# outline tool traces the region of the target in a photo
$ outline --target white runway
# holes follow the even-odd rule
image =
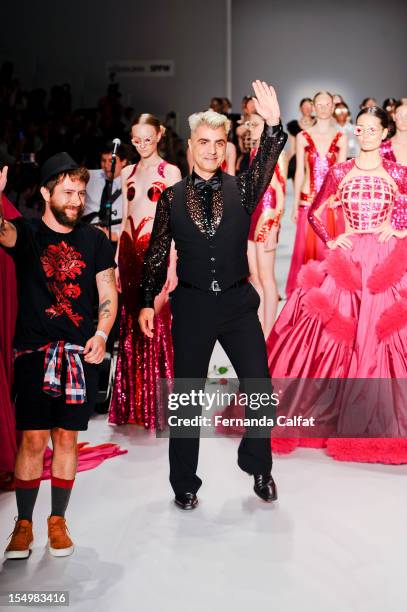
[[[50,482],[42,482],[34,516],[35,543],[32,555],[27,561],[5,561],[0,570],[0,591],[69,590],[71,610],[83,612],[208,612],[262,610],[286,612],[382,612],[385,608],[397,611],[406,609],[405,580],[407,562],[407,479],[407,466],[370,465],[335,462],[321,450],[301,449],[287,457],[275,457],[274,475],[279,489],[279,501],[270,505],[262,503],[252,492],[252,481],[236,465],[237,439],[202,439],[199,471],[204,483],[199,493],[200,505],[194,512],[181,512],[172,504],[172,493],[168,482],[167,441],[133,426],[114,428],[107,426],[105,417],[96,416],[80,439],[91,443],[116,442],[128,450],[128,454],[107,461],[97,469],[78,474],[67,515],[68,524],[77,549],[71,557],[56,559],[46,553],[46,519],[50,509]],[[283,292],[293,231],[287,211],[283,224],[278,264],[279,289]],[[16,511],[14,493],[0,494],[0,542],[5,548]],[[225,359],[219,351],[212,360],[218,365]]]

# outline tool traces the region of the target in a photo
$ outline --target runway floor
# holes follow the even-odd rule
[[[236,466],[237,439],[220,438],[202,439],[199,471],[204,483],[199,493],[200,506],[189,514],[174,507],[168,480],[167,441],[133,426],[118,428],[107,426],[105,417],[96,416],[79,439],[92,443],[115,442],[128,450],[127,454],[107,461],[95,470],[78,474],[67,515],[68,524],[77,548],[71,557],[54,559],[46,551],[46,519],[50,509],[50,482],[42,482],[34,516],[35,544],[29,560],[3,562],[0,573],[0,591],[69,591],[70,609],[75,611],[200,612],[242,611],[261,609],[285,612],[381,612],[386,608],[398,611],[405,609],[406,599],[404,582],[407,564],[407,486],[407,466],[370,465],[335,462],[321,450],[299,449],[293,455],[275,458],[274,475],[279,487],[279,501],[270,505],[262,503],[252,492],[252,480]],[[16,513],[14,493],[0,494],[0,542],[5,546]],[[290,241],[294,232],[286,213],[277,264],[281,289],[287,272]],[[213,359],[225,359],[219,351]]]

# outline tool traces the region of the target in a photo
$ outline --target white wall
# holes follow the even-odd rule
[[[186,135],[186,116],[207,106],[211,96],[226,95],[225,45],[226,41],[225,0],[74,0],[67,2],[60,0],[16,0],[2,8],[2,30],[0,38],[1,59],[14,59],[18,73],[27,86],[42,86],[71,81],[76,105],[94,105],[106,88],[105,60],[130,59],[175,59],[176,73],[172,78],[129,78],[122,81],[124,103],[134,105],[137,112],[147,111],[162,115],[173,109],[179,111],[183,135]],[[289,0],[233,0],[233,98],[235,110],[239,110],[241,96],[250,92],[252,79],[258,77],[271,80],[278,89],[284,121],[297,116],[297,104],[300,98],[326,88],[343,95],[354,111],[362,98],[369,95],[377,96],[380,103],[387,96],[407,96],[406,75],[406,3],[399,0]]]
[[[406,44],[407,3],[396,0],[292,0],[285,2],[281,0],[233,0],[233,98],[237,103],[249,90],[248,83],[255,77],[271,81],[278,89],[284,120],[289,120],[297,116],[299,99],[306,96],[311,97],[318,91],[324,89],[343,95],[354,113],[362,99],[369,96],[377,97],[380,104],[389,96],[396,97],[407,96]]]

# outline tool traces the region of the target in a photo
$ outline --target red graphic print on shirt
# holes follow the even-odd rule
[[[47,278],[52,279],[48,284],[49,289],[55,296],[57,302],[45,311],[50,318],[67,315],[77,328],[83,319],[81,315],[73,312],[72,304],[70,300],[76,299],[80,296],[81,292],[80,286],[71,282],[67,282],[82,274],[82,270],[86,265],[80,253],[76,251],[64,241],[56,245],[49,245],[42,256],[41,261],[43,268]]]

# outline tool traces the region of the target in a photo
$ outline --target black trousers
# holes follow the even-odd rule
[[[265,341],[257,313],[260,300],[258,294],[250,283],[240,287],[230,289],[218,295],[192,288],[177,287],[171,296],[172,324],[172,333],[174,349],[174,367],[175,387],[184,391],[193,388],[202,388],[207,375],[210,358],[216,341],[219,340],[237,374],[240,382],[245,381],[250,387],[250,379],[257,379],[256,385],[261,385],[261,392],[273,393],[268,367]],[[169,455],[170,467],[170,482],[175,493],[197,492],[202,483],[201,479],[196,475],[199,452],[199,426],[193,433],[193,437],[175,437],[173,428],[170,428]],[[272,466],[271,444],[270,440],[271,428],[263,428],[261,432],[254,432],[247,428],[238,449],[238,464],[241,469],[249,474],[268,474]],[[182,411],[190,416],[197,413],[195,408],[188,412],[189,406]]]

